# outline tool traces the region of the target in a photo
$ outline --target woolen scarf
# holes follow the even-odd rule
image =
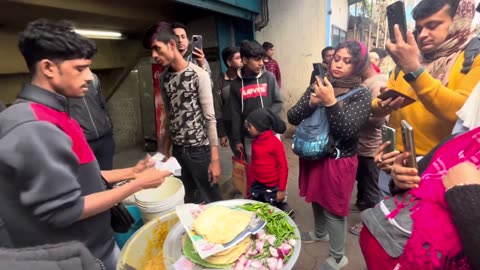
[[[336,97],[342,94],[344,94],[352,89],[356,88],[361,85],[363,81],[361,75],[365,68],[370,64],[369,59],[369,55],[366,46],[360,41],[353,40],[351,41],[346,41],[346,43],[357,43],[361,47],[360,56],[360,61],[353,67],[353,71],[351,75],[338,79],[332,77],[329,73],[328,78],[332,84],[334,91]],[[354,55],[351,56],[354,57]]]
[[[426,66],[427,71],[435,78],[441,80],[443,85],[447,85],[449,81],[450,73],[458,57],[475,35],[475,28],[473,24],[473,20],[475,13],[475,0],[460,0],[454,17],[449,29],[449,34],[447,40],[443,43],[433,52],[429,54],[422,54],[422,65]]]

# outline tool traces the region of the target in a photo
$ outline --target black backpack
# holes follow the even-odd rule
[[[466,74],[470,71],[475,59],[480,53],[480,37],[475,37],[468,43],[465,49],[463,66],[461,72],[461,73]],[[394,79],[397,80],[397,78],[401,70],[397,65],[394,70],[395,74]]]

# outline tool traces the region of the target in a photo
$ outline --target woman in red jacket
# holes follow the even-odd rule
[[[252,145],[252,152],[250,168],[250,175],[253,182],[250,188],[250,192],[253,199],[258,201],[267,202],[283,210],[287,210],[286,203],[284,202],[288,176],[288,165],[286,155],[283,144],[275,134],[276,133],[281,134],[285,132],[286,126],[284,122],[274,113],[269,109],[265,108],[261,108],[251,112],[244,123],[249,133],[254,139]]]

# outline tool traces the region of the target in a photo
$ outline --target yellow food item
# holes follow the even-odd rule
[[[193,223],[193,228],[195,232],[205,238],[208,242],[216,244],[224,244],[231,241],[243,231],[244,231],[250,222],[252,213],[248,212],[242,211],[236,211],[224,206],[210,206],[198,216]]]
[[[150,239],[146,239],[147,243],[147,247],[145,250],[145,255],[143,259],[141,270],[166,270],[165,261],[164,263],[163,245],[171,227],[178,222],[178,217],[161,223],[154,228],[154,236]]]
[[[208,262],[212,264],[219,264],[217,265],[229,264],[233,263],[238,260],[239,257],[251,247],[252,241],[249,236],[233,247],[231,248],[215,254],[205,259]]]
[[[159,254],[156,255],[148,261],[147,262],[145,266],[142,268],[145,270],[166,270],[166,268],[164,262],[163,250],[157,253]]]

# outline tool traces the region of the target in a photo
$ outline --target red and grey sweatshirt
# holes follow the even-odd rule
[[[99,259],[104,259],[113,252],[114,242],[110,211],[106,211],[89,218],[79,221],[84,208],[84,197],[90,194],[100,192],[105,190],[98,164],[78,123],[67,115],[68,98],[32,85],[26,85],[19,95],[16,103],[0,113],[0,222],[0,235],[10,239],[0,239],[0,241],[8,241],[12,247],[17,248],[79,240]]]
[[[272,58],[267,58],[269,59],[264,60],[264,66],[266,70],[270,72],[274,75],[278,85],[281,89],[281,74],[279,65],[277,61]]]
[[[250,168],[251,177],[256,181],[270,187],[278,186],[280,191],[284,191],[286,190],[288,175],[288,165],[285,151],[282,142],[277,138],[272,130],[270,130],[263,133],[253,140],[252,147],[252,154]]]

